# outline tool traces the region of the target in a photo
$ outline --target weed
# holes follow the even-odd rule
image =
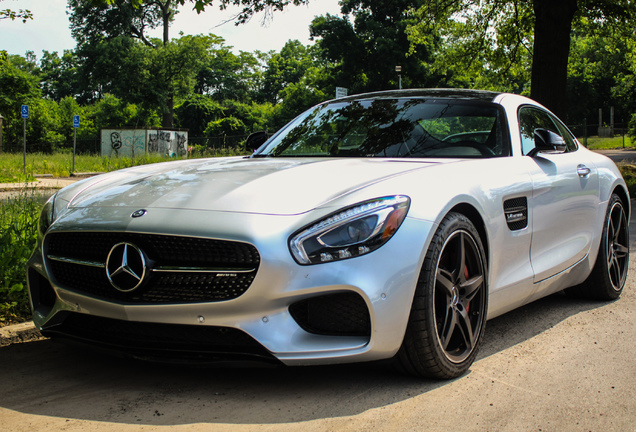
[[[32,189],[25,187],[17,196],[9,198],[5,201],[0,202],[0,322],[22,321],[30,317],[30,311],[26,283],[25,269],[27,261],[36,243],[38,220],[43,203],[42,196]]]
[[[59,153],[49,154],[37,153],[27,154],[26,161],[26,177],[25,175],[24,156],[20,153],[4,153],[0,159],[0,183],[6,183],[28,181],[34,180],[36,174],[50,174],[56,177],[69,177],[72,171],[72,154],[66,153]],[[75,172],[107,172],[128,167],[166,161],[175,159],[155,153],[133,158],[128,157],[108,158],[95,155],[76,155],[75,162]],[[199,151],[193,151],[189,157],[212,157],[242,155],[247,154],[244,150],[237,148],[203,149]]]

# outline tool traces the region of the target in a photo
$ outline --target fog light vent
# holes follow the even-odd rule
[[[56,301],[56,295],[52,286],[48,280],[35,270],[29,267],[27,275],[28,279],[28,284],[33,304],[33,309],[38,311],[44,315],[48,315]]]
[[[356,293],[338,293],[319,296],[303,300],[293,304],[289,308],[290,313],[296,322],[306,331],[313,334],[343,336],[370,336],[371,330],[369,311],[363,298]]]

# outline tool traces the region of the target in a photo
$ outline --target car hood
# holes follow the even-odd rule
[[[319,158],[273,159],[239,158],[198,159],[141,166],[98,176],[66,189],[60,193],[60,198],[68,201],[71,208],[84,207],[105,207],[172,208],[270,214],[300,214],[326,204],[336,198],[377,182],[440,162],[375,159],[329,159]]]

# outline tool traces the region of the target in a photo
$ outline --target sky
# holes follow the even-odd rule
[[[170,29],[171,38],[178,37],[180,30],[185,34],[213,34],[223,37],[226,41],[226,45],[233,46],[235,51],[279,51],[289,39],[297,39],[304,44],[310,44],[308,27],[314,16],[329,14],[339,14],[338,0],[311,0],[307,6],[290,6],[282,12],[275,12],[269,22],[262,24],[264,14],[257,15],[247,24],[236,26],[232,22],[224,23],[237,13],[240,8],[234,8],[223,11],[218,10],[218,4],[214,4],[199,15],[188,6],[182,7]],[[0,48],[11,54],[23,55],[29,50],[33,51],[38,59],[42,57],[42,50],[56,51],[61,55],[64,49],[74,49],[76,44],[70,32],[66,6],[68,0],[0,0],[0,9],[29,9],[33,14],[33,19],[24,23],[20,20],[0,20]],[[160,37],[160,32],[151,36]]]

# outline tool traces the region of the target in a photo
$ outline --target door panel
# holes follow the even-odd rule
[[[599,202],[599,182],[597,169],[584,152],[579,151],[576,142],[569,131],[561,122],[548,112],[535,107],[522,107],[519,112],[520,129],[523,154],[527,154],[534,146],[534,131],[539,128],[549,130],[561,136],[566,143],[566,152],[541,152],[532,158],[530,173],[533,181],[532,214],[531,262],[534,272],[535,283],[550,277],[572,266],[585,257],[589,252],[594,234],[594,225]]]
[[[532,173],[533,185],[532,229],[531,260],[535,275],[535,282],[541,281],[566,269],[585,257],[589,252],[594,233],[594,224],[599,203],[598,174],[594,165],[583,157],[582,152],[559,154],[542,154],[534,159],[536,170]],[[579,175],[580,164],[590,170],[584,177]]]

